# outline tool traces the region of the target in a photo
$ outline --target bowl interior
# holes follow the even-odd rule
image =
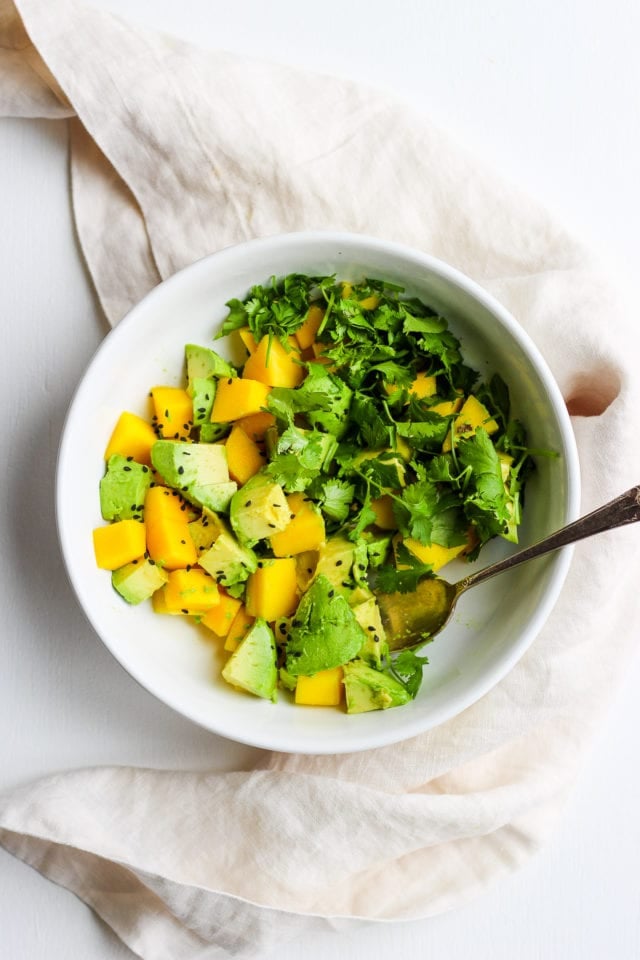
[[[577,458],[570,423],[557,388],[541,357],[514,321],[489,296],[447,266],[414,251],[362,237],[321,233],[280,236],[232,247],[196,263],[155,289],[110,333],[95,356],[77,390],[66,421],[58,464],[57,513],[63,555],[75,593],[97,633],[123,666],[148,690],[194,721],[219,734],[252,745],[286,751],[336,754],[387,744],[412,736],[453,716],[487,692],[522,655],[543,624],[560,590],[569,562],[568,550],[528,564],[466,594],[461,601],[454,621],[431,646],[423,686],[415,702],[400,709],[350,716],[334,709],[295,707],[282,694],[277,705],[234,691],[220,678],[222,651],[210,632],[183,618],[155,615],[148,603],[129,608],[111,588],[109,574],[96,568],[92,548],[91,529],[101,524],[98,493],[106,443],[122,409],[148,415],[148,391],[153,385],[182,383],[185,342],[209,344],[226,313],[225,301],[245,295],[251,285],[285,273],[336,274],[341,278],[381,277],[396,282],[441,311],[462,341],[465,360],[487,377],[497,370],[510,386],[514,414],[525,421],[532,446],[559,451],[558,458],[541,458],[528,488],[520,544],[526,545],[576,517],[578,498]],[[502,541],[489,544],[477,564],[485,565],[514,549]],[[454,563],[445,572],[451,580],[471,568]],[[223,354],[228,347],[222,339],[213,346]]]

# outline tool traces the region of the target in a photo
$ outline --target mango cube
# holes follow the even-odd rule
[[[243,379],[247,378],[274,387],[296,387],[303,381],[305,370],[301,364],[297,341],[294,337],[289,338],[295,346],[290,342],[286,348],[281,341],[273,336],[265,335],[258,344],[255,350],[246,361],[243,371]]]
[[[242,605],[242,601],[221,592],[219,595],[219,603],[215,606],[209,609],[200,622],[220,637],[226,637],[236,616]]]
[[[97,528],[93,530],[93,540],[96,563],[99,568],[113,571],[138,558],[146,551],[146,541],[145,524],[132,519],[127,519]]]
[[[293,493],[286,498],[290,514],[292,518],[285,529],[273,535],[270,539],[272,550],[276,557],[286,557],[309,551],[317,550],[325,538],[325,527],[322,515],[316,506],[305,498],[302,493]]]
[[[291,615],[297,607],[298,599],[295,558],[281,558],[261,561],[263,565],[248,577],[246,592],[246,609],[251,616],[271,621]]]
[[[249,628],[253,623],[255,618],[246,612],[246,608],[243,604],[238,611],[231,624],[225,640],[224,649],[229,652],[233,652],[239,644],[246,634]]]
[[[325,706],[335,706],[340,704],[343,693],[343,668],[339,666],[321,671],[312,676],[298,676],[295,692],[295,703],[302,705]]]
[[[245,484],[265,464],[265,459],[256,442],[238,425],[234,425],[225,443],[229,476],[241,486]]]
[[[315,304],[310,306],[304,321],[295,334],[296,339],[300,348],[305,350],[311,347],[315,340],[317,332],[324,318],[325,310],[319,306]]]
[[[468,542],[452,547],[446,547],[433,543],[427,546],[412,538],[405,538],[403,542],[406,547],[424,564],[431,564],[433,572],[435,572],[465,552],[470,547]]]
[[[276,423],[275,418],[272,414],[265,411],[260,412],[238,419],[235,425],[242,429],[249,437],[257,443],[263,443],[267,430]]]
[[[118,454],[124,457],[132,457],[135,461],[146,465],[150,464],[150,451],[157,438],[152,426],[136,414],[124,411],[120,416],[113,431],[105,451],[104,457],[107,462],[111,456]]]
[[[154,409],[156,427],[161,437],[171,439],[188,440],[193,420],[193,400],[184,389],[170,386],[157,386],[151,389],[151,396]]]
[[[215,423],[236,421],[234,420],[259,413],[266,404],[271,387],[256,380],[235,377],[219,380],[211,415],[211,422]]]
[[[493,419],[484,405],[474,395],[469,395],[463,404],[453,424],[453,431],[456,437],[466,438],[474,434],[476,429],[481,426],[491,435],[499,429],[498,423]],[[451,434],[448,432],[442,447],[443,452],[451,451]]]
[[[185,504],[175,492],[163,486],[155,486],[148,490],[145,500],[145,522],[147,541],[147,549],[152,559],[167,569],[176,569],[195,564],[197,560],[197,549],[190,534],[189,523],[190,518]]]
[[[162,589],[164,596],[164,605],[166,613],[178,613],[196,615],[204,613],[221,602],[216,581],[200,569],[191,568],[174,570],[169,573],[167,583]]]
[[[398,525],[394,515],[393,506],[394,501],[390,495],[386,494],[372,500],[370,505],[376,516],[375,524],[381,529],[386,530],[393,530],[397,529]]]

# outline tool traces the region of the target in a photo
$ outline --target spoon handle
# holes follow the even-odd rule
[[[513,567],[585,538],[640,520],[640,484],[630,489],[611,501],[526,548],[458,581],[456,586],[459,593]]]

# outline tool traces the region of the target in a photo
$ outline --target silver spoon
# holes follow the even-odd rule
[[[635,486],[615,499],[524,549],[452,584],[438,576],[426,576],[412,593],[376,594],[383,625],[392,651],[415,646],[440,632],[448,623],[458,599],[463,592],[505,571],[584,538],[640,520],[640,486]]]

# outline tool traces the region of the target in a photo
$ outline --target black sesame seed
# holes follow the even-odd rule
[[[210,396],[207,392],[207,394],[205,394],[205,400],[208,401],[210,400]]]
[[[343,565],[343,560],[339,559],[340,560],[337,560],[335,565],[338,567],[342,565]]]
[[[246,501],[244,505],[246,509],[247,508],[250,506],[251,506],[252,501],[250,500]]]
[[[351,588],[352,585],[350,581],[343,581],[342,584],[343,587],[347,588]]]
[[[279,625],[279,629],[282,634],[286,634],[287,633],[287,629],[286,624],[282,623]]]
[[[168,419],[170,419],[169,409],[165,409],[164,414],[164,416]]]
[[[189,490],[188,486],[184,486],[180,489],[184,492]]]
[[[134,458],[132,457],[134,456],[129,456],[126,458],[128,462],[132,462]]]
[[[188,614],[188,609],[184,608],[182,608],[181,612],[184,614]]]
[[[216,571],[216,575],[217,577],[221,577],[224,576],[224,570],[221,569]]]
[[[335,590],[331,589],[328,593],[328,598],[331,599],[335,594]]]
[[[189,571],[193,568],[191,566],[189,563],[186,567],[186,570]]]
[[[142,472],[144,473],[148,473],[149,471],[147,466],[143,465],[142,468]]]
[[[186,511],[186,503],[183,503],[180,507],[180,509],[182,512]]]
[[[178,467],[178,474],[180,475],[184,474],[184,468],[182,465]]]
[[[227,381],[227,384],[230,385],[233,383],[233,379],[231,378],[230,377]]]
[[[362,571],[365,571],[366,569],[366,565],[362,563],[359,563],[358,565],[358,569]]]
[[[132,562],[133,565],[137,565],[138,561],[139,560],[136,559],[132,560]]]
[[[276,529],[276,525],[272,523],[268,523],[268,526],[273,529]]]
[[[180,543],[184,545],[186,544],[186,540],[182,539],[181,538]]]
[[[277,509],[281,508],[282,505],[278,503],[274,503],[273,505],[272,503],[272,507]]]
[[[264,565],[262,561],[258,561],[257,566],[258,568],[262,568]]]
[[[202,414],[206,413],[206,409],[205,407],[201,407],[197,409],[198,414]]]
[[[136,520],[140,520],[142,519],[140,514],[137,513],[132,515],[132,519]]]
[[[179,434],[177,431],[174,435],[174,439],[179,439]]]
[[[295,514],[291,513],[290,516],[290,520],[296,519],[295,518]]]
[[[312,574],[312,568],[307,568],[307,572],[308,574]]]
[[[379,643],[380,641],[380,637],[377,635],[373,635],[375,636],[373,638],[374,642]]]
[[[130,508],[131,511],[134,512],[138,509],[136,504],[132,504]]]
[[[144,555],[144,559],[149,559],[149,555],[148,551],[145,551],[143,557]]]
[[[151,566],[155,565],[155,560],[154,560],[150,558],[149,559],[148,561]]]
[[[375,627],[376,626],[370,625],[366,628],[371,632],[375,632]]]
[[[124,471],[129,472],[130,472],[132,468],[129,466],[125,465],[123,468]]]
[[[189,423],[184,423],[183,425],[183,429],[186,429],[184,430],[189,431],[190,427]]]

